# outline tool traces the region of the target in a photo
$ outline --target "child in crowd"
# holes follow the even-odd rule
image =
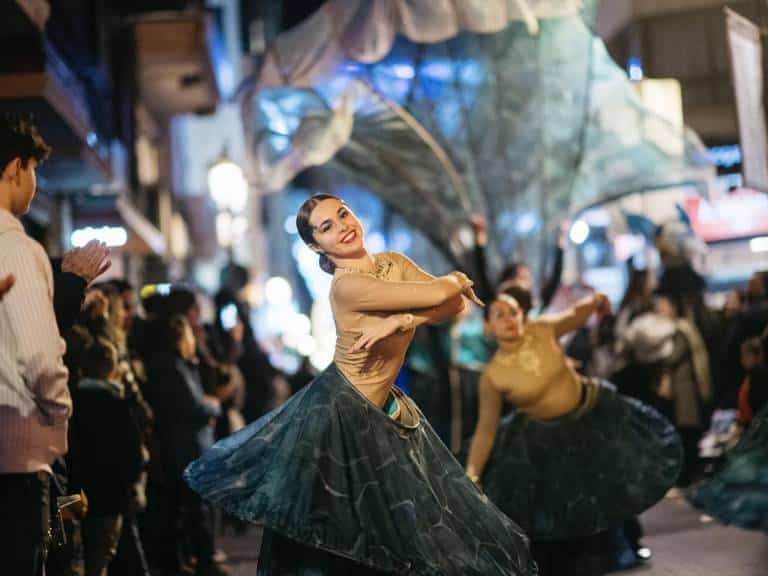
[[[124,387],[120,380],[117,349],[104,338],[96,338],[88,346],[83,354],[82,376],[77,383],[74,393],[76,410],[73,416],[71,430],[72,437],[70,459],[72,485],[83,489],[89,500],[89,511],[82,524],[85,555],[86,576],[106,576],[110,564],[116,553],[125,515],[130,512],[132,488],[139,479],[146,464],[141,434],[132,416],[130,405],[126,400]]]

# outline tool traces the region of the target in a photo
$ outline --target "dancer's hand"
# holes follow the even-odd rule
[[[353,352],[364,350],[368,350],[378,342],[390,336],[400,330],[403,326],[400,315],[392,315],[378,321],[375,325],[365,329],[352,347]]]
[[[0,280],[0,300],[2,300],[4,295],[9,291],[15,282],[15,277],[11,274],[10,274]]]
[[[467,471],[466,473],[469,478],[475,486],[482,490],[482,486],[480,476],[476,474],[473,472]]]
[[[574,358],[565,355],[565,359],[566,365],[572,368],[577,371],[581,369],[583,367],[583,363],[580,361]]]
[[[461,288],[461,294],[481,307],[486,305],[477,296],[472,288],[474,283],[467,275],[459,271],[453,271],[448,275],[451,277],[458,283]]]
[[[481,215],[472,215],[470,219],[475,235],[476,244],[481,247],[485,247],[487,244],[487,221],[485,217]]]
[[[452,279],[462,290],[469,286],[473,286],[473,282],[467,275],[460,271],[455,270],[449,273],[447,277]]]
[[[607,314],[611,313],[611,306],[610,301],[606,294],[598,292],[594,294],[595,311],[601,316]]]
[[[484,308],[485,304],[475,293],[472,286],[467,286],[462,293],[462,295],[469,299],[477,305]]]

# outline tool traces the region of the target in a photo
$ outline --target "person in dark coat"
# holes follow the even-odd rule
[[[176,315],[168,319],[165,339],[170,349],[157,355],[149,367],[148,376],[151,383],[151,404],[155,414],[155,441],[169,506],[167,519],[171,524],[168,528],[175,537],[176,569],[181,570],[196,564],[196,576],[210,576],[229,573],[225,568],[215,563],[213,512],[209,504],[205,502],[182,481],[182,473],[185,467],[213,444],[215,421],[221,411],[219,399],[204,394],[195,353],[196,343],[192,328],[184,316]]]

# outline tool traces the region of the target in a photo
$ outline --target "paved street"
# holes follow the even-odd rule
[[[647,535],[645,541],[654,551],[654,558],[648,566],[623,573],[632,576],[766,576],[768,572],[768,535],[721,526],[716,523],[701,523],[697,512],[693,510],[681,499],[664,501],[644,515],[643,520]],[[255,576],[259,539],[258,530],[253,529],[245,538],[228,537],[221,543],[230,557],[236,576]]]
[[[768,572],[768,535],[761,533],[722,526],[716,523],[702,524],[699,520],[699,513],[692,509],[681,499],[665,500],[643,516],[643,523],[647,534],[646,543],[654,550],[654,557],[650,566],[628,572],[626,574],[649,576],[766,576]]]

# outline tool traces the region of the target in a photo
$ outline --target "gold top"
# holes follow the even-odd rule
[[[518,366],[524,371],[539,377],[542,375],[542,354],[536,350],[536,340],[533,333],[527,329],[520,341],[514,349],[496,355],[496,359],[499,364],[507,367],[514,366]]]
[[[352,347],[363,331],[392,314],[408,312],[408,306],[403,303],[413,301],[412,293],[430,288],[426,281],[431,278],[406,257],[396,252],[385,252],[374,256],[375,269],[370,272],[339,268],[335,272],[331,288],[330,299],[336,326],[337,338],[334,360],[339,369],[351,383],[376,405],[383,406],[402,364],[415,332],[413,326],[397,331],[368,350],[352,351]]]
[[[555,331],[556,325],[553,321],[544,318],[527,322],[524,333],[519,342],[509,349],[497,351],[486,368],[484,376],[490,379],[494,387],[520,410],[540,419],[548,419],[562,416],[578,406],[581,393],[580,377],[568,362],[557,340]]]

